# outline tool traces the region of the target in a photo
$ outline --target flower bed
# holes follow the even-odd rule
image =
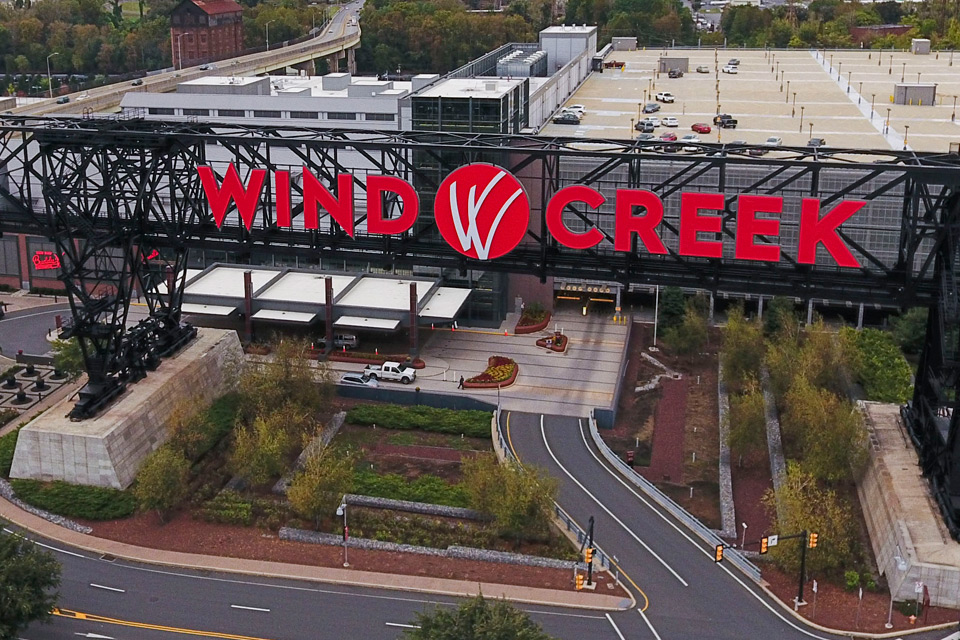
[[[525,312],[517,323],[514,333],[520,335],[540,332],[546,328],[549,323],[552,315],[547,311],[539,320],[535,317]]]
[[[244,352],[248,354],[264,356],[271,354],[271,348],[269,345],[259,344],[250,344],[244,347]]]
[[[512,384],[516,379],[519,372],[519,368],[516,362],[509,358],[502,356],[491,356],[488,360],[488,364],[484,372],[465,381],[464,388],[494,388],[508,386]]]
[[[411,362],[408,355],[387,355],[371,353],[334,351],[327,358],[332,361],[365,364],[382,364],[389,361],[405,363],[415,369],[424,369],[425,363],[421,358],[416,358]]]
[[[537,346],[546,348],[555,352],[564,352],[568,345],[568,337],[559,333],[555,333],[552,337],[537,339],[536,344]]]

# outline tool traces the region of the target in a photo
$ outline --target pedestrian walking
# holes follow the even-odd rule
[[[463,376],[461,374],[458,385],[458,389],[464,389],[464,383],[465,381]]]

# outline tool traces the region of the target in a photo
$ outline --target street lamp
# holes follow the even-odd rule
[[[849,72],[848,70],[848,78],[847,93],[849,93],[851,89],[851,80],[852,72]]]
[[[902,65],[902,69],[901,82],[904,82],[905,76],[905,69],[906,63],[905,61]]]
[[[873,93],[871,99],[871,113],[870,118],[872,122],[872,116],[874,115],[875,93]]]
[[[745,543],[745,535],[747,528],[748,528],[747,523],[743,522],[741,523],[742,529],[742,533],[741,544],[740,546],[741,550],[744,549]]]
[[[786,84],[786,96],[787,100],[789,100],[790,88],[790,81],[787,81]]]
[[[952,121],[955,121],[956,117],[956,108],[958,96],[954,94],[953,99],[954,97],[953,112],[951,118]]]
[[[838,64],[838,80],[840,80],[842,72],[842,61],[839,61]]]
[[[336,516],[343,516],[343,536],[344,558],[343,567],[349,567],[347,547],[348,534],[347,517],[347,506],[344,495],[340,504],[337,509]]]
[[[801,115],[799,128],[799,132],[802,133],[803,118],[805,106],[801,105]]]
[[[809,130],[809,138],[807,139],[812,139],[812,132],[813,124],[811,121],[809,124],[808,122]]]
[[[267,22],[265,26],[266,32],[266,47],[269,52],[270,47],[269,32],[269,26],[271,23],[276,21],[276,19]]]
[[[906,571],[908,567],[905,561],[898,554],[894,558],[897,564],[896,568],[899,573],[902,574],[899,583],[899,585],[895,590],[892,584],[890,585],[891,589],[891,594],[890,603],[888,611],[888,619],[884,626],[888,629],[893,628],[892,619],[892,610],[894,597],[896,592],[899,591],[899,586],[902,586],[903,580],[906,577],[904,572]]]
[[[858,104],[859,106],[862,94],[862,88],[863,82],[861,81],[859,82],[858,97]]]
[[[890,120],[890,116],[891,108],[887,108],[887,116],[885,126],[884,134],[886,134],[889,130]]]
[[[917,82],[919,85],[921,77],[921,72],[918,72],[918,78]]]
[[[178,34],[177,38],[178,60],[179,68],[181,71],[183,67],[182,56],[182,52],[181,41],[182,37],[192,34],[188,32],[184,33]]]
[[[908,138],[909,129],[909,125],[904,125],[905,132],[904,139],[903,150],[907,150],[908,146],[907,142]]]
[[[48,83],[49,97],[51,98],[53,97],[52,90],[52,84],[50,66],[50,58],[54,56],[59,55],[59,52],[53,52],[46,57]]]

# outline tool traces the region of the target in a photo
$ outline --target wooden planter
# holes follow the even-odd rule
[[[536,342],[537,346],[545,348],[555,352],[561,353],[565,351],[569,343],[568,337],[559,333],[555,333],[553,337],[538,339]]]
[[[543,321],[535,324],[521,324],[523,321],[523,316],[517,324],[514,331],[515,334],[520,335],[540,332],[548,326],[551,318],[551,313],[548,311]]]

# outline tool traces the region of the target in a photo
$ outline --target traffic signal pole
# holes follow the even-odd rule
[[[594,521],[594,517],[590,516],[588,523],[588,537],[587,548],[593,549]],[[587,586],[592,585],[592,552],[587,565]]]
[[[806,560],[808,541],[808,532],[804,530],[800,533],[801,541],[801,560],[799,580],[799,588],[797,600],[795,604],[795,611],[802,605],[807,603],[804,602],[804,588],[806,564]]]

